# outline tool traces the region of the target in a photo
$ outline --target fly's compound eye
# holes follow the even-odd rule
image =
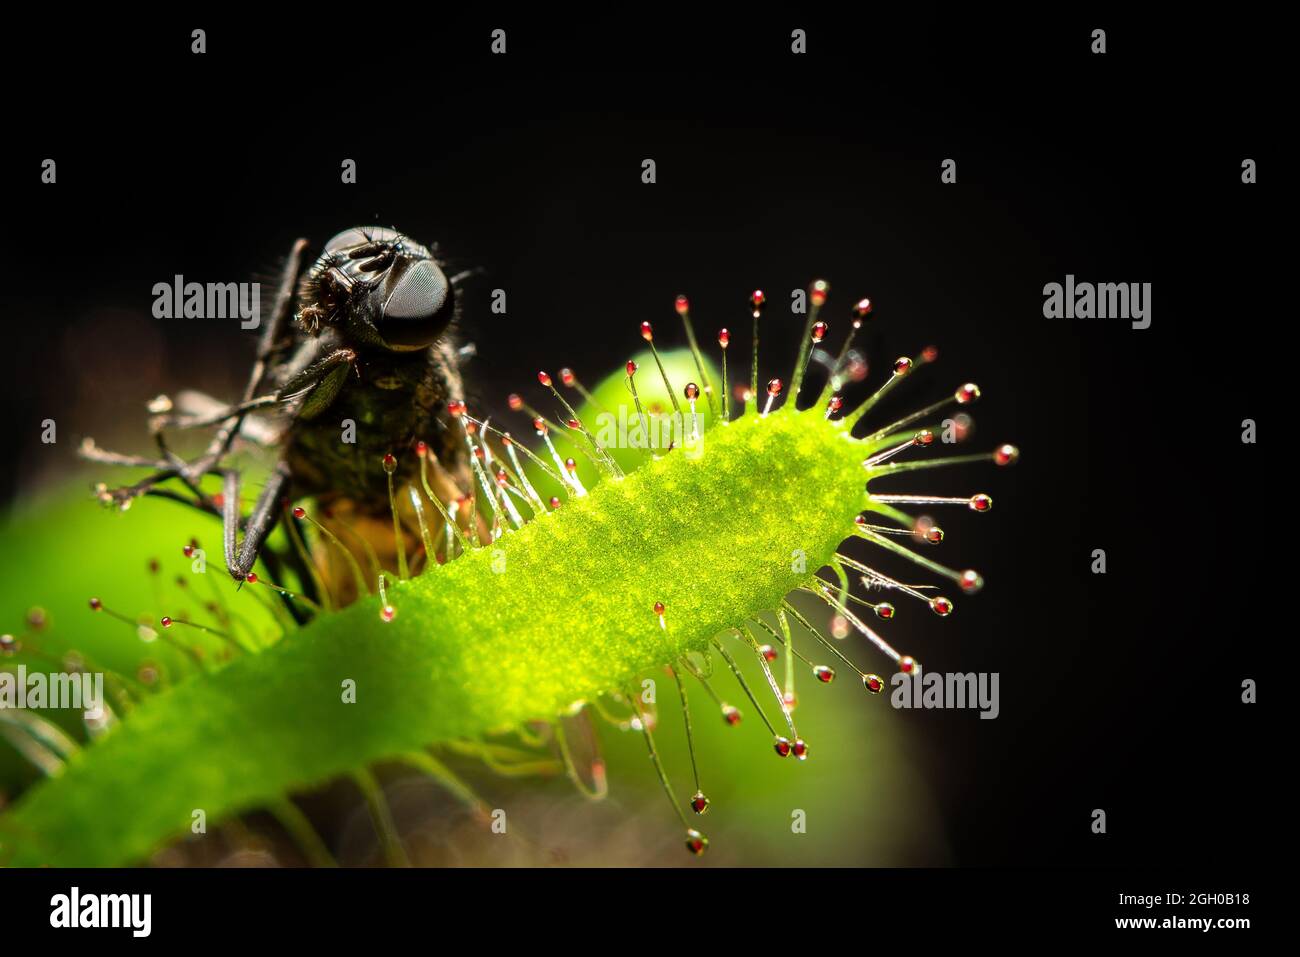
[[[389,271],[383,283],[382,320],[377,331],[389,348],[407,350],[427,347],[440,337],[451,320],[453,312],[453,293],[447,277],[434,261],[427,259],[399,260]]]

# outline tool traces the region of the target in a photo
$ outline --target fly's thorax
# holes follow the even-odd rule
[[[418,354],[368,350],[359,355],[354,372],[348,376],[334,401],[324,413],[309,421],[298,421],[291,430],[288,454],[297,487],[307,495],[344,497],[356,503],[356,508],[373,513],[387,513],[387,478],[382,459],[388,453],[406,453],[423,440],[445,468],[455,474],[463,473],[465,462],[463,442],[456,441],[446,413],[447,400],[462,389],[454,343],[447,337]],[[412,454],[397,454],[398,470],[392,478],[400,485],[419,478]]]

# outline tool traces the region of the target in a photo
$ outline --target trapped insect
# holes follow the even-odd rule
[[[401,479],[412,469],[413,456],[393,455],[427,439],[431,453],[454,475],[464,472],[464,445],[447,426],[447,400],[462,393],[454,331],[462,308],[459,286],[471,273],[448,276],[434,252],[392,228],[354,227],[336,234],[305,272],[302,267],[307,240],[295,241],[263,325],[255,359],[242,399],[233,405],[189,389],[151,402],[150,430],[159,454],[156,458],[108,453],[88,438],[81,447],[82,456],[101,463],[153,468],[154,472],[133,485],[97,491],[104,504],[125,508],[140,495],[157,495],[188,503],[222,518],[225,563],[234,580],[246,580],[288,500],[306,495],[364,516],[388,511],[389,464]],[[277,450],[277,459],[248,517],[240,513],[241,472],[226,462],[238,438]],[[204,453],[188,461],[171,450],[166,430],[216,428]],[[223,478],[220,496],[209,495],[200,487],[202,477],[215,474]],[[171,480],[179,481],[186,490],[160,487]]]

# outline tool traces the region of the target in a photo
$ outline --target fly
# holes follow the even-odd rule
[[[334,236],[304,272],[305,239],[295,241],[279,282],[242,399],[233,405],[189,389],[150,404],[150,431],[158,452],[156,458],[109,453],[87,438],[80,453],[91,461],[153,469],[141,482],[111,490],[101,486],[99,496],[105,504],[125,508],[140,495],[157,495],[181,501],[222,519],[225,566],[236,581],[246,580],[288,500],[314,496],[323,506],[342,505],[360,515],[382,515],[389,508],[384,456],[426,440],[430,452],[456,477],[465,474],[464,444],[455,440],[447,412],[447,400],[463,394],[454,331],[461,311],[460,285],[472,272],[448,276],[434,252],[394,229],[356,226]],[[227,462],[237,438],[276,450],[276,461],[249,515],[240,510],[241,472]],[[170,449],[167,430],[215,429],[205,452],[187,461]],[[203,478],[212,474],[222,478],[221,496],[208,495],[200,486]],[[415,457],[402,454],[395,479],[411,478]]]

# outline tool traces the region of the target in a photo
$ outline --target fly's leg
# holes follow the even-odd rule
[[[289,402],[300,397],[304,400],[297,414],[303,418],[311,418],[323,411],[337,395],[356,358],[356,352],[350,349],[339,349],[318,360],[291,379],[278,392],[255,397],[233,406],[221,406],[199,415],[165,415],[158,418],[161,424],[181,428],[194,428],[215,425],[233,418],[241,420],[247,412]]]
[[[269,361],[289,321],[294,296],[301,272],[303,255],[307,247],[307,240],[300,238],[293,244],[275,297],[270,320],[263,329],[255,362],[243,396],[243,403],[252,400],[261,388],[269,370]],[[243,413],[219,427],[206,452],[186,469],[192,477],[210,470],[228,451],[243,423]]]
[[[160,432],[164,426],[176,422],[202,417],[210,417],[230,407],[224,402],[202,391],[187,389],[176,394],[167,412],[176,414],[170,422],[165,415],[159,415],[151,419],[151,429]],[[246,416],[237,437],[263,447],[276,445],[280,438],[280,432],[271,422],[262,417]]]
[[[135,456],[112,452],[101,448],[96,444],[93,438],[87,437],[82,440],[78,450],[79,457],[95,463],[119,466],[164,469],[169,468],[171,463],[165,460],[154,459],[142,456]]]
[[[173,477],[180,477],[199,500],[205,511],[215,507],[198,487],[199,478],[215,469],[241,430],[245,414],[241,411],[208,424],[223,422],[204,454],[187,464],[167,448],[161,429],[168,423],[164,418],[151,424],[162,460],[120,455],[99,449],[89,437],[82,444],[80,454],[89,460],[110,464],[155,468],[161,470],[135,485],[104,492],[100,498],[122,508],[139,495],[151,493],[154,486]],[[262,386],[269,367],[269,361],[286,329],[307,243],[306,239],[299,239],[293,244],[273,302],[270,321],[263,328],[256,359],[244,395],[244,403],[252,400]]]
[[[254,565],[262,545],[278,520],[280,500],[286,489],[290,474],[287,464],[281,461],[268,478],[244,526],[243,542],[237,542],[238,531],[241,525],[239,494],[241,476],[237,470],[227,469],[224,474],[222,511],[224,555],[227,567],[233,579],[243,582]]]
[[[198,428],[221,424],[235,417],[242,421],[246,413],[278,404],[286,400],[278,393],[256,397],[232,406],[221,405],[214,409],[201,414],[179,415],[168,414],[157,417],[155,421],[159,434],[164,426],[183,429]],[[195,461],[195,466],[202,462],[201,458]],[[221,431],[225,431],[224,425]]]
[[[307,420],[314,418],[330,406],[340,391],[349,371],[353,370],[357,355],[352,349],[339,349],[316,361],[286,383],[278,395],[284,400],[302,395],[302,402],[295,417]]]
[[[223,551],[228,570],[234,580],[243,583],[260,556],[275,581],[283,581],[281,564],[278,554],[261,548],[276,524],[282,497],[288,486],[290,474],[287,464],[281,461],[268,478],[249,517],[241,522],[239,501],[240,473],[234,469],[223,470],[223,498],[221,508],[223,527]],[[303,610],[291,597],[280,591],[280,597],[291,616],[301,625],[308,619]],[[241,526],[245,529],[242,543],[236,540]]]

